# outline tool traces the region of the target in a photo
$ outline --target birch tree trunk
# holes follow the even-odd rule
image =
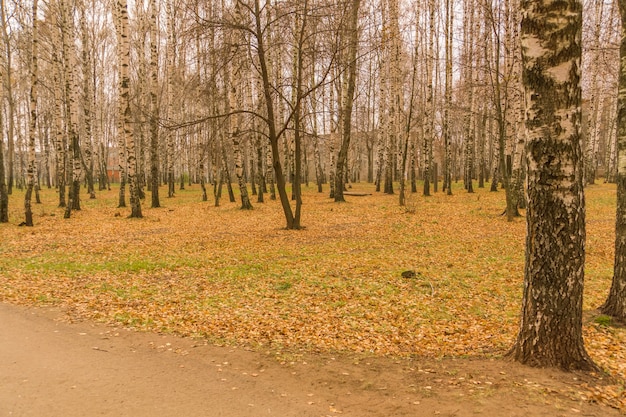
[[[121,50],[119,56],[120,60],[119,65],[119,116],[123,121],[123,133],[126,145],[126,163],[127,165],[131,211],[130,218],[142,218],[141,204],[139,196],[139,187],[137,175],[137,165],[135,144],[133,130],[133,123],[130,105],[130,79],[129,75],[130,47],[130,42],[128,26],[128,13],[126,0],[118,0],[118,5],[119,9],[118,14],[118,29],[121,35],[117,38],[122,41],[118,46]]]
[[[0,0],[0,12],[2,21],[1,24],[6,56],[6,83],[8,108],[8,115],[7,162],[8,175],[7,184],[7,192],[10,196],[12,192],[14,181],[14,174],[15,170],[14,166],[15,144],[15,104],[13,92],[12,71],[12,48],[7,28],[8,22],[8,17],[6,13],[6,7],[5,0]]]
[[[377,158],[376,187],[377,192],[381,191],[381,184],[383,180],[383,173],[385,169],[385,163],[386,159],[385,154],[385,148],[386,140],[385,129],[387,118],[386,105],[388,93],[387,85],[385,77],[383,76],[386,67],[385,63],[387,59],[386,48],[382,47],[379,52],[378,75],[379,90],[378,111],[378,127],[376,132],[378,152]],[[384,47],[387,34],[383,33],[383,45]]]
[[[389,29],[388,55],[387,75],[389,88],[389,94],[387,106],[388,110],[386,136],[386,163],[384,193],[389,194],[394,194],[393,182],[395,171],[394,166],[396,163],[396,148],[400,143],[400,115],[402,108],[401,77],[400,61],[401,45],[399,23],[398,0],[392,0],[388,2],[388,23]]]
[[[429,24],[429,31],[428,48],[426,60],[426,104],[424,110],[424,140],[423,145],[424,165],[424,169],[423,173],[424,177],[423,196],[430,196],[430,181],[432,173],[432,152],[434,137],[434,96],[433,73],[433,64],[435,59],[434,52],[435,22],[435,4],[434,0],[429,0],[428,6]]]
[[[522,66],[520,60],[520,40],[518,22],[520,17],[519,10],[519,3],[514,0],[510,0],[510,11],[508,12],[513,23],[510,26],[510,36],[506,38],[509,45],[504,49],[518,53],[510,53],[510,68],[508,71],[510,75],[509,86],[510,93],[506,94],[510,103],[509,108],[509,117],[512,127],[510,132],[512,151],[511,150],[512,160],[510,183],[511,209],[514,217],[519,217],[520,215],[518,208],[525,207],[525,197],[523,187],[523,172],[522,161],[524,157],[525,139],[525,133],[523,127],[524,116],[522,74]]]
[[[510,175],[507,168],[506,150],[507,138],[507,132],[513,129],[507,129],[508,124],[507,111],[507,84],[502,79],[500,60],[499,57],[502,49],[501,34],[501,22],[495,18],[489,2],[487,2],[489,15],[488,20],[492,27],[493,45],[492,44],[493,52],[486,61],[490,79],[490,83],[492,88],[495,114],[498,129],[496,142],[498,163],[494,165],[494,170],[491,187],[491,191],[497,191],[497,181],[501,180],[505,193],[506,207],[505,211],[508,221],[512,221],[517,210],[514,204],[513,194],[510,183]],[[509,62],[505,62],[505,68]]]
[[[606,165],[608,170],[606,178],[606,182],[612,183],[617,181],[617,173],[618,169],[616,161],[617,159],[617,141],[618,131],[616,126],[619,119],[618,115],[615,116],[609,119],[612,121],[609,124],[610,128],[609,129],[610,144],[608,148],[607,157],[607,161]]]
[[[311,116],[314,153],[314,161],[317,189],[318,193],[323,193],[323,172],[319,144],[320,140],[318,134],[317,99],[315,90],[313,91],[310,98],[311,102],[312,118]],[[311,70],[311,85],[315,84],[314,72]]]
[[[474,155],[476,128],[475,130],[476,122],[476,93],[477,79],[476,58],[475,47],[476,35],[479,29],[476,17],[477,11],[473,0],[466,0],[468,3],[469,22],[468,31],[468,57],[467,80],[469,84],[469,98],[470,106],[466,121],[467,123],[466,129],[467,135],[466,139],[464,180],[466,189],[468,193],[473,193]],[[451,193],[451,187],[449,189]]]
[[[166,4],[168,34],[166,55],[167,69],[167,104],[168,102],[167,115],[168,119],[171,125],[173,123],[174,101],[174,79],[176,59],[176,43],[174,18],[174,11],[170,0]],[[174,161],[175,132],[168,128],[167,137],[167,158],[167,170],[168,198],[172,198],[175,194]]]
[[[270,186],[269,188],[270,196],[270,200],[276,200],[276,191],[275,182],[274,175],[275,177],[274,170],[272,160],[272,150],[269,146],[266,151],[266,175],[265,173],[266,182],[269,182]]]
[[[4,223],[8,222],[8,192],[6,184],[5,170],[4,153],[3,135],[0,135],[0,223]],[[0,111],[0,131],[4,131],[4,121],[3,112]],[[4,102],[4,89],[0,87],[0,102]],[[2,71],[2,67],[0,67],[0,79],[1,81],[4,74]]]
[[[591,73],[591,79],[589,105],[589,111],[587,127],[587,143],[585,155],[585,184],[594,184],[598,161],[599,121],[600,94],[598,79],[600,69],[598,63],[600,61],[601,35],[601,26],[604,0],[595,0],[593,6],[595,17],[595,21],[591,46],[591,60],[592,64],[589,69]]]
[[[239,43],[243,41],[234,31],[230,33],[230,42],[229,47],[231,60],[229,68],[226,72],[226,76],[225,83],[228,90],[226,97],[227,101],[228,117],[228,130],[230,138],[233,144],[233,150],[235,166],[235,172],[239,186],[242,210],[250,210],[253,208],[249,197],[244,174],[244,160],[240,143],[241,137],[241,126],[243,122],[243,117],[238,112],[243,106],[245,90],[243,84],[244,83],[243,60],[238,49]],[[238,0],[234,7],[235,21],[242,22],[242,17]]]
[[[332,82],[329,85],[329,115],[330,131],[328,143],[329,153],[329,197],[334,199],[336,184],[336,163],[335,148],[338,125],[334,120],[334,106],[336,105],[335,96],[335,88]]]
[[[259,62],[259,70],[262,80],[263,95],[266,107],[268,134],[271,152],[271,163],[275,173],[276,186],[285,217],[287,230],[296,228],[293,212],[285,188],[285,179],[280,161],[279,148],[279,132],[277,131],[275,110],[273,96],[273,89],[270,83],[270,71],[268,67],[267,53],[266,49],[262,18],[262,9],[260,4],[260,0],[254,0],[254,20],[253,24],[255,37],[257,42],[257,55]]]
[[[87,186],[87,190],[91,200],[96,198],[94,183],[93,147],[92,116],[93,93],[92,90],[92,71],[93,64],[92,59],[90,38],[87,28],[86,10],[85,0],[80,1],[81,15],[82,62],[83,78],[83,116],[84,135],[82,148],[84,159],[83,164]]]
[[[414,105],[416,94],[416,87],[418,79],[419,36],[419,27],[416,22],[415,29],[415,44],[412,59],[411,85],[409,98],[408,113],[404,130],[404,140],[400,174],[399,206],[406,206],[406,182],[408,178],[407,167],[407,161],[410,163],[413,153],[413,143],[411,136],[412,125],[414,110]]]
[[[257,203],[264,203],[264,193],[266,193],[265,175],[266,169],[264,166],[265,154],[264,150],[263,141],[264,137],[260,134],[258,134],[257,139],[254,145],[254,150],[256,151],[257,175],[258,186]]]
[[[626,321],[626,0],[619,0],[618,2],[621,19],[620,62],[617,107],[617,156],[618,160],[617,173],[617,211],[616,215],[614,273],[610,290],[606,301],[600,308],[600,312],[614,317],[622,321]]]
[[[54,120],[55,134],[56,166],[56,177],[59,199],[59,203],[58,207],[66,207],[66,197],[65,193],[66,189],[66,138],[63,123],[63,76],[62,65],[57,50],[62,50],[62,41],[58,36],[58,30],[53,31],[53,43],[55,46],[52,53],[53,89],[54,103],[52,111]]]
[[[453,4],[452,0],[446,0],[445,49],[445,95],[443,131],[444,143],[444,163],[443,186],[443,190],[445,190],[447,195],[452,195],[452,153],[450,127],[450,114],[452,103],[452,55],[453,15]],[[471,67],[471,61],[467,64]]]
[[[117,135],[117,140],[118,162],[120,177],[120,186],[118,202],[118,208],[122,208],[126,207],[126,200],[125,196],[126,190],[126,184],[128,167],[127,165],[125,136],[123,133],[124,129],[123,120],[123,116],[121,113],[121,105],[119,102],[116,121]],[[115,28],[117,44],[117,55],[118,63],[121,63],[123,59],[122,56],[123,53],[121,36],[122,32],[120,27],[121,23],[120,8],[116,2],[113,6],[113,16]],[[120,80],[118,80],[118,89]]]
[[[62,31],[64,62],[66,112],[69,116],[69,124],[67,122],[68,140],[72,158],[72,180],[68,195],[68,203],[64,214],[64,218],[69,218],[72,210],[80,210],[80,182],[81,170],[79,129],[78,108],[78,88],[77,84],[78,80],[75,45],[74,38],[74,28],[73,5],[69,4],[67,0],[62,0]]]
[[[157,33],[156,0],[150,0],[149,8],[150,20],[149,24],[150,48],[150,143],[150,169],[151,191],[151,208],[160,208],[159,189],[160,182],[159,163],[159,128],[158,124],[159,114],[159,109],[157,97],[158,93],[158,64]]]
[[[356,79],[358,39],[359,35],[358,30],[358,17],[360,4],[360,0],[352,0],[350,4],[350,11],[346,39],[348,43],[348,49],[346,58],[347,66],[347,74],[344,74],[346,86],[342,103],[343,108],[341,112],[343,125],[341,130],[342,138],[342,142],[336,164],[335,188],[334,199],[335,202],[344,202],[345,200],[343,193],[344,187],[344,179],[346,174],[348,151],[351,138],[352,110],[353,108]]]
[[[292,75],[294,92],[294,97],[292,100],[293,112],[292,117],[294,124],[294,173],[293,189],[296,205],[294,212],[294,229],[301,229],[301,219],[302,197],[301,189],[302,163],[302,114],[303,88],[303,72],[304,60],[303,56],[305,44],[305,40],[307,37],[307,21],[309,10],[309,0],[303,0],[301,11],[296,12],[294,21],[295,47],[293,54],[293,71]],[[354,93],[354,86],[351,91]],[[351,75],[355,78],[355,73]],[[350,104],[350,114],[352,109]]]
[[[38,50],[38,23],[37,14],[38,0],[33,0],[32,11],[32,43],[31,66],[30,104],[29,108],[30,116],[29,131],[28,154],[27,186],[24,200],[25,214],[24,226],[33,226],[33,218],[31,204],[31,200],[33,189],[35,185],[36,166],[35,152],[37,120],[37,97],[38,75],[38,62],[37,58]]]
[[[520,327],[516,342],[509,354],[514,360],[533,366],[547,366],[570,370],[593,370],[597,369],[585,350],[582,335],[582,305],[585,253],[585,205],[583,187],[583,159],[581,143],[581,90],[580,86],[581,58],[582,6],[579,0],[555,2],[548,0],[522,0],[522,40],[524,85],[526,101],[526,126],[527,138],[528,200],[525,275]]]

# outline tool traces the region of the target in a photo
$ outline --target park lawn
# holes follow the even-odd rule
[[[140,329],[204,337],[215,343],[244,345],[283,354],[339,351],[373,355],[476,356],[502,356],[513,343],[518,324],[523,278],[525,222],[523,217],[508,223],[503,215],[504,191],[493,193],[483,188],[469,195],[456,183],[452,197],[440,192],[432,196],[410,195],[407,208],[398,206],[398,196],[375,193],[372,184],[355,184],[351,190],[374,194],[369,196],[347,196],[348,203],[335,203],[324,194],[315,193],[315,186],[304,187],[302,231],[285,231],[280,204],[266,196],[266,203],[254,203],[253,211],[243,211],[223,197],[220,208],[201,200],[198,184],[177,192],[176,198],[161,198],[163,208],[152,209],[143,204],[144,219],[128,219],[129,208],[117,208],[117,190],[99,192],[97,200],[82,199],[82,210],[65,220],[53,190],[42,190],[42,204],[34,206],[34,228],[17,227],[22,220],[23,194],[17,191],[10,198],[10,224],[0,224],[0,301],[22,304],[55,305],[66,308],[70,317],[112,322]],[[612,275],[616,193],[614,185],[599,183],[586,188],[587,213],[586,284],[584,303],[586,345],[594,361],[615,376],[626,380],[626,331],[595,311],[607,295]],[[596,399],[623,406],[625,402],[621,383],[593,391]],[[415,278],[403,278],[401,274],[408,269],[416,272]]]

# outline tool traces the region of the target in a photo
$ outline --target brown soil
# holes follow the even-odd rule
[[[580,393],[585,391],[584,383],[599,383],[585,375],[529,368],[498,359],[401,359],[347,355],[283,354],[250,351],[240,348],[211,346],[197,340],[134,331],[86,322],[68,323],[62,311],[54,309],[33,309],[0,304],[0,416],[188,416],[236,417],[247,416],[323,417],[330,416],[527,416],[620,416],[617,410],[582,400]]]

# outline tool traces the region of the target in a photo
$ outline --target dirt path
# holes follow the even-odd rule
[[[281,362],[271,355],[232,348],[214,347],[189,339],[137,332],[90,323],[67,323],[59,310],[26,308],[0,304],[0,416],[201,416],[221,417],[268,416],[326,417],[331,416],[526,416],[618,416],[617,410],[575,399],[574,393],[580,389],[580,376],[551,371],[530,369],[498,360],[398,360],[348,356],[308,355]]]

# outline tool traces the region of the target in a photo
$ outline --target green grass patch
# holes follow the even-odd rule
[[[594,322],[599,325],[604,327],[608,327],[612,326],[613,322],[613,320],[611,316],[604,315],[600,315],[594,318]]]

